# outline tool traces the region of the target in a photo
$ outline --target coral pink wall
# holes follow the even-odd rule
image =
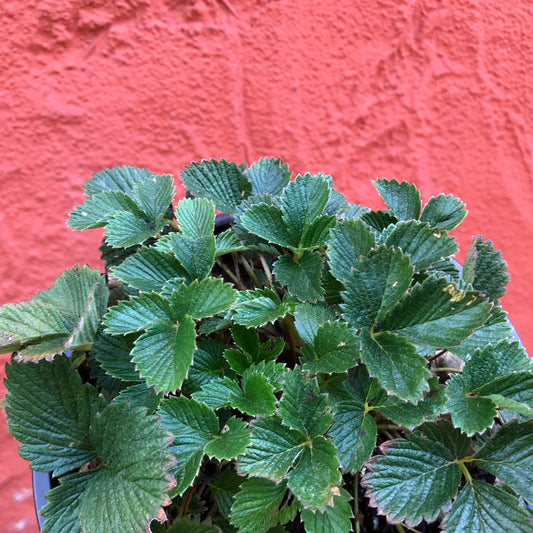
[[[282,156],[294,170],[332,173],[337,186],[351,201],[379,205],[370,180],[382,175],[417,182],[425,199],[440,192],[452,193],[466,201],[470,213],[457,235],[464,254],[472,234],[482,233],[503,251],[513,277],[503,303],[526,345],[533,351],[533,332],[530,321],[533,266],[532,79],[531,75],[533,4],[524,1],[310,0],[305,2],[254,0],[3,0],[0,18],[3,33],[0,46],[0,302],[17,301],[50,284],[65,267],[80,262],[98,266],[98,231],[74,234],[64,224],[70,209],[82,201],[80,185],[96,170],[117,164],[130,164],[176,174],[190,160],[212,157],[251,161],[264,155]],[[32,531],[34,520],[28,493],[29,473],[25,462],[18,458],[15,445],[1,420],[0,486],[4,497],[0,504],[3,531]]]

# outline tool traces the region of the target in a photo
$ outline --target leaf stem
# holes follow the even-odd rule
[[[464,460],[458,460],[456,462],[461,470],[466,479],[468,483],[472,484],[473,480],[467,468]]]
[[[250,278],[254,283],[257,287],[261,287],[261,285],[258,280],[252,267],[244,256],[241,255],[240,258],[243,265]]]
[[[174,228],[177,230],[180,230],[180,228],[178,224],[175,220],[171,219],[169,219],[169,224]]]
[[[216,258],[216,263],[223,271],[235,284],[240,290],[243,290],[242,284],[236,275],[228,268],[226,266],[220,258]]]
[[[403,524],[395,524],[396,529],[401,533],[405,533],[405,530],[403,526],[401,525]]]
[[[291,350],[292,360],[295,365],[298,364],[297,339],[300,339],[299,335],[291,318],[286,315],[283,319],[283,323],[287,332],[289,343]]]
[[[259,253],[259,259],[261,263],[263,269],[266,275],[268,283],[268,288],[273,288],[273,280],[271,271],[262,253]]]
[[[461,374],[462,372],[462,370],[456,368],[450,367],[437,367],[430,369],[434,372],[439,372],[439,373],[443,372],[450,373],[454,373]]]
[[[360,526],[359,503],[359,472],[356,472],[354,476],[353,487],[353,495],[354,499],[353,510],[355,521],[355,533],[360,533]]]

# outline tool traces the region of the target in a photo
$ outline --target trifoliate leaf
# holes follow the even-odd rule
[[[464,291],[457,289],[456,285],[442,278],[427,277],[421,284],[415,285],[391,311],[387,314],[379,325],[381,330],[394,331],[407,337],[417,344],[425,344],[438,347],[445,347],[458,345],[487,320],[492,305],[485,299],[480,297],[476,292]]]
[[[267,479],[261,478],[249,478],[244,481],[239,492],[236,494],[230,517],[231,523],[237,527],[240,533],[265,533],[279,522],[279,508],[286,491],[286,483],[277,484]]]
[[[303,444],[305,437],[300,433],[282,425],[281,420],[277,417],[259,417],[252,424],[251,445],[246,449],[246,454],[238,458],[238,467],[241,473],[253,476],[265,477],[278,483],[284,478],[287,472],[302,453]]]
[[[262,158],[250,166],[246,171],[246,175],[252,184],[252,189],[254,194],[260,194],[265,193],[280,196],[284,188],[288,185],[292,173],[289,170],[288,165],[283,163],[281,159],[271,158]]]
[[[424,222],[428,222],[431,226],[447,231],[451,231],[459,225],[465,217],[467,213],[464,203],[451,195],[438,194],[440,195],[431,198],[424,208],[421,215],[420,220]]]
[[[368,463],[370,469],[362,480],[367,489],[367,495],[374,506],[378,507],[380,513],[385,514],[389,520],[404,522],[412,527],[424,519],[429,522],[433,521],[438,515],[442,507],[448,505],[457,493],[461,477],[461,471],[455,460],[462,458],[469,448],[470,440],[446,423],[436,425],[431,423],[422,425],[420,430],[407,434],[405,439],[400,439],[387,442],[382,448],[384,455],[377,456]]]
[[[421,399],[422,395],[428,388],[427,379],[430,373],[426,368],[426,359],[418,354],[415,347],[404,338],[385,332],[372,334],[365,328],[361,332],[361,357],[371,375],[377,378],[383,387],[400,398],[416,403]]]
[[[147,219],[145,215],[139,209],[139,212],[117,212],[107,223],[105,235],[107,243],[111,246],[117,248],[126,248],[143,242],[149,238],[155,236],[164,226],[163,221],[155,224]]]
[[[315,302],[322,299],[323,290],[321,286],[321,278],[322,260],[319,252],[305,251],[302,256],[297,258],[287,255],[283,255],[275,262],[273,272],[278,281],[283,285],[287,286],[288,291],[302,301],[310,301]]]
[[[333,504],[325,507],[323,511],[321,510],[314,512],[310,509],[303,509],[301,512],[301,518],[305,525],[305,529],[307,533],[349,533],[353,530],[351,520],[353,516],[351,505],[349,503],[352,498],[350,494],[345,490],[341,488],[339,494],[333,496]]]
[[[474,456],[475,462],[479,467],[493,474],[508,485],[521,496],[528,501],[533,501],[533,420],[523,423],[513,421],[502,427],[484,443]]]
[[[213,316],[227,310],[232,305],[236,298],[237,293],[230,284],[224,283],[222,279],[218,278],[207,278],[200,281],[195,280],[188,285],[183,283],[173,293],[171,299],[171,308],[174,316],[179,317],[189,313],[195,320]]]
[[[148,292],[159,292],[168,281],[169,279],[182,278],[187,277],[187,272],[177,260],[173,254],[161,251],[152,247],[143,247],[118,267],[113,268],[113,275],[122,281],[141,291]]]
[[[208,456],[213,457],[219,460],[230,460],[244,453],[247,447],[250,443],[249,431],[246,422],[235,417],[231,417],[225,424],[218,434],[213,436],[209,443],[206,445],[205,452]]]
[[[466,484],[452,506],[450,513],[446,516],[443,523],[446,531],[459,533],[502,532],[530,533],[532,529],[532,523],[531,516],[526,510],[519,506],[517,498],[503,489],[478,480],[474,480]]]
[[[215,237],[212,235],[192,239],[182,234],[172,233],[170,239],[170,245],[175,256],[188,273],[191,280],[205,278],[209,275],[214,264],[215,256]]]
[[[38,471],[51,472],[57,476],[80,467],[94,458],[96,454],[89,438],[89,427],[93,423],[96,412],[105,406],[105,402],[94,387],[82,384],[80,376],[71,368],[71,364],[67,356],[55,357],[52,362],[42,361],[34,364],[18,363],[14,362],[10,365],[6,365],[6,381],[7,393],[5,401],[8,428],[11,434],[22,443],[19,449],[21,456],[31,462],[31,467]],[[32,384],[31,393],[28,392],[28,384]]]
[[[188,190],[198,197],[205,198],[212,201],[219,211],[230,214],[234,213],[237,207],[252,191],[252,185],[239,166],[223,159],[219,161],[212,160],[199,163],[195,162],[181,172],[181,178]]]
[[[323,510],[325,506],[333,504],[333,498],[339,491],[337,485],[342,481],[335,447],[331,441],[321,436],[317,436],[305,443],[301,456],[297,464],[287,475],[288,486],[305,508],[310,508],[314,510]]]
[[[341,306],[345,320],[357,329],[364,327],[370,327],[377,321],[384,317],[389,310],[396,304],[409,287],[414,271],[408,258],[397,250],[382,247],[368,257],[361,258],[344,283],[346,290],[342,293],[344,302]]]
[[[172,317],[170,303],[166,298],[154,293],[143,293],[126,301],[122,301],[117,305],[111,308],[107,314],[104,321],[106,328],[106,332],[112,334],[124,334],[138,332],[144,330],[151,324],[161,321],[171,321]]]
[[[283,390],[283,395],[280,401],[278,412],[284,424],[292,429],[296,429],[306,435],[311,436],[321,435],[327,431],[332,422],[331,415],[326,411],[327,407],[327,397],[321,392],[315,378],[311,379],[302,372],[297,370],[294,370],[286,375]]]
[[[111,169],[104,169],[99,173],[94,173],[92,178],[85,182],[84,187],[87,196],[93,196],[104,191],[121,191],[130,195],[136,183],[152,176],[152,174],[149,170],[126,165],[124,166],[116,166]]]
[[[333,413],[334,425],[328,430],[337,450],[337,456],[343,472],[357,472],[366,460],[370,458],[376,444],[377,428],[374,419],[363,403],[355,401],[341,401],[336,404]]]
[[[219,428],[219,422],[213,410],[207,406],[196,401],[182,396],[164,399],[158,412],[162,419],[161,425],[176,437],[169,449],[176,458],[177,462],[171,471],[177,482],[174,492],[179,495],[191,484],[198,472],[204,453],[205,446],[209,443],[213,436],[218,434]]]
[[[457,245],[454,238],[441,233],[436,228],[432,228],[426,223],[412,220],[407,222],[399,222],[396,226],[387,236],[385,242],[386,246],[392,246],[401,249],[404,255],[408,255],[412,264],[418,272],[456,253],[457,251]]]
[[[331,185],[325,176],[319,174],[315,176],[306,173],[304,176],[298,175],[294,181],[290,183],[285,189],[282,198],[282,204],[283,220],[293,241],[299,243],[307,227],[318,217],[322,214],[328,202],[330,195]]]
[[[300,249],[316,249],[324,246],[329,236],[330,229],[335,226],[337,220],[336,216],[322,215],[313,220],[309,225],[305,227],[300,242]]]
[[[337,318],[334,312],[330,307],[325,305],[304,303],[297,306],[294,313],[295,319],[295,326],[300,336],[305,343],[312,345],[319,328],[325,323],[335,321]]]
[[[493,302],[504,295],[506,291],[505,286],[509,282],[510,276],[507,272],[507,263],[502,259],[502,255],[500,251],[495,251],[491,241],[483,241],[481,235],[473,238],[472,244],[465,260],[463,272],[463,276],[466,282],[471,284],[474,288],[482,293]]]
[[[145,180],[136,182],[132,189],[132,196],[147,218],[154,226],[158,226],[161,220],[172,202],[175,190],[172,177],[168,175],[159,176],[153,175]]]
[[[200,198],[194,199],[187,198],[180,201],[176,210],[176,219],[179,225],[181,232],[187,237],[191,239],[196,239],[202,237],[207,237],[213,234],[215,219],[215,211],[214,204],[209,200]]]
[[[355,331],[351,328],[346,323],[337,321],[338,322],[327,322],[318,328],[311,345],[307,344],[302,347],[302,354],[301,361],[303,368],[313,373],[322,372],[343,372],[357,365],[360,358],[360,343],[356,336]]]
[[[194,323],[191,317],[186,315],[176,324],[171,324],[161,321],[150,325],[147,329],[135,342],[135,346],[132,351],[132,359],[141,375],[149,385],[153,386],[159,391],[169,392],[178,389],[187,375],[191,364],[196,346],[195,341],[196,336]]]
[[[242,291],[237,294],[237,302],[234,306],[235,313],[233,319],[237,324],[249,327],[258,327],[268,322],[272,322],[292,311],[294,303],[291,299],[285,299],[282,303],[277,294],[273,291],[269,289],[257,290]]]
[[[153,387],[149,387],[144,383],[138,383],[140,384],[130,386],[123,390],[114,398],[113,403],[127,402],[132,407],[145,407],[149,413],[155,412],[159,406],[163,398],[163,393],[157,393]]]
[[[240,217],[240,222],[245,229],[251,233],[255,234],[271,243],[290,248],[297,248],[298,242],[290,233],[285,223],[282,218],[282,210],[276,206],[261,203],[250,206]]]
[[[352,270],[357,264],[361,256],[366,256],[375,245],[375,236],[365,224],[359,220],[339,220],[336,226],[331,231],[328,246],[328,253],[330,268],[333,275],[339,280],[343,281],[348,279]]]
[[[420,215],[421,205],[420,194],[415,185],[404,181],[400,183],[395,179],[390,180],[384,179],[373,181],[373,184],[389,209],[395,217],[401,220],[405,220],[418,219]]]

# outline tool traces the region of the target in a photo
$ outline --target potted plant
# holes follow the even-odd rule
[[[461,273],[453,259],[458,247],[450,233],[466,216],[461,200],[441,193],[423,206],[415,185],[381,178],[373,183],[388,209],[375,211],[347,202],[325,174],[295,176],[280,159],[264,158],[249,166],[214,160],[191,164],[180,173],[188,195],[175,206],[173,178],[126,166],[103,170],[85,184],[86,201],[72,212],[68,223],[73,230],[106,227],[101,251],[106,274],[82,265],[66,270],[52,286],[25,302],[0,307],[0,342],[4,351],[15,351],[7,369],[5,408],[10,432],[21,442],[20,453],[36,471],[51,472],[57,481],[46,497],[44,532],[166,531],[177,532],[287,532],[330,533],[382,531],[531,532],[533,527],[528,502],[533,502],[533,375],[530,358],[516,340],[498,301],[509,278],[505,264],[490,242],[476,236]],[[227,214],[215,224],[216,211]]]

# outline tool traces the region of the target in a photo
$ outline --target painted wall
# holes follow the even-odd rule
[[[0,302],[18,301],[49,285],[64,268],[78,262],[98,266],[99,232],[72,233],[64,224],[70,209],[83,201],[80,185],[95,171],[118,164],[130,164],[175,174],[189,161],[210,157],[252,161],[264,155],[282,156],[295,172],[320,171],[332,174],[337,187],[352,201],[380,207],[370,180],[383,175],[417,183],[425,200],[439,192],[452,193],[467,203],[470,214],[456,235],[465,254],[471,235],[481,233],[503,251],[513,277],[503,303],[526,345],[533,351],[530,286],[533,278],[533,194],[532,79],[531,75],[533,4],[526,1],[348,0],[309,0],[305,2],[252,0],[3,0],[0,17],[3,33],[0,54]],[[3,417],[0,422],[0,485],[4,498],[0,503],[3,531],[32,531],[33,517],[27,464],[17,457],[15,442],[7,436]]]

